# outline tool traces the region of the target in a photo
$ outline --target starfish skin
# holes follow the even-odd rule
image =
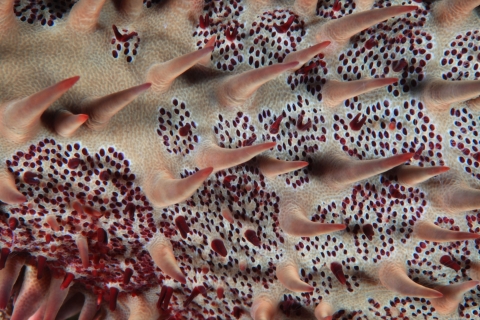
[[[52,3],[5,0],[0,2],[0,277],[0,319],[266,319],[471,319],[479,316],[480,290],[480,153],[478,139],[480,80],[479,0],[247,0],[156,0],[86,0]]]

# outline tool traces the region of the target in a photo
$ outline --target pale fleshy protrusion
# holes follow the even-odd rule
[[[294,9],[297,14],[308,17],[309,16],[315,16],[318,0],[295,0]]]
[[[322,300],[316,307],[314,313],[315,316],[317,320],[331,320],[334,313],[332,305],[324,300]]]
[[[233,149],[222,148],[214,144],[207,144],[200,150],[196,159],[197,165],[201,167],[213,167],[215,172],[229,168],[243,163],[248,161],[254,157],[267,150],[272,148],[277,144],[274,142],[266,142],[260,144]]]
[[[470,269],[469,276],[474,280],[480,281],[480,262],[472,262],[470,266]]]
[[[0,135],[15,143],[21,143],[29,139],[34,136],[40,127],[40,118],[46,109],[56,101],[80,79],[76,76],[62,81],[25,98],[11,101],[0,105],[0,121],[2,124],[0,127]]]
[[[348,15],[345,16],[339,19],[329,21],[321,26],[317,35],[317,40],[330,40],[339,43],[346,43],[354,35],[385,20],[395,16],[404,14],[419,8],[416,6],[393,6],[389,7],[365,11]]]
[[[473,12],[476,7],[480,5],[480,0],[443,0],[436,3],[433,9],[433,14],[436,22],[443,26],[452,25],[459,25],[466,21]]]
[[[210,51],[210,54],[206,55],[201,59],[198,62],[198,64],[208,67],[211,65],[211,57],[212,53]],[[217,37],[216,35],[213,35],[207,42],[204,47],[214,47]]]
[[[291,161],[279,160],[274,158],[268,157],[261,157],[258,162],[258,166],[262,174],[269,178],[272,178],[278,175],[301,169],[309,165],[309,163],[305,161]]]
[[[55,118],[54,123],[54,128],[57,133],[61,136],[67,138],[73,136],[77,129],[81,127],[88,119],[88,115],[84,114],[78,114],[76,115],[66,110],[59,110]]]
[[[67,22],[70,28],[78,32],[86,33],[95,31],[97,29],[97,25],[102,8],[106,0],[79,0],[73,7],[69,14]]]
[[[25,260],[25,256],[21,255],[17,255],[11,254],[7,260],[4,268],[0,272],[0,310],[5,310],[6,307],[11,295],[12,289],[17,279],[24,264]]]
[[[168,90],[176,78],[201,61],[206,57],[210,57],[214,47],[210,46],[187,54],[162,63],[156,64],[149,68],[147,72],[147,82],[152,83],[152,90],[158,93],[163,93]]]
[[[401,165],[390,172],[397,177],[398,182],[408,186],[413,186],[417,184],[421,183],[435,176],[448,171],[451,168],[444,166],[426,167],[422,167],[410,165]]]
[[[455,231],[442,228],[429,221],[424,221],[414,224],[414,236],[419,239],[430,241],[439,242],[439,243],[444,242],[460,241],[480,239],[480,234],[465,232]]]
[[[148,251],[156,265],[162,272],[174,279],[184,284],[186,283],[186,279],[182,271],[179,267],[176,260],[173,252],[172,247],[169,241],[158,236],[152,240],[148,245]]]
[[[69,288],[66,290],[61,290],[60,286],[63,281],[63,277],[60,278],[52,277],[48,291],[48,296],[39,309],[35,312],[34,316],[29,319],[36,319],[36,317],[40,320],[55,320],[58,313],[61,307],[69,292]]]
[[[76,245],[79,251],[82,264],[83,268],[88,268],[90,262],[89,257],[89,253],[88,242],[85,236],[79,235],[76,239]]]
[[[54,214],[50,214],[46,216],[45,221],[50,227],[52,230],[56,231],[60,231],[60,226],[56,219],[56,217]]]
[[[232,213],[228,208],[224,208],[222,211],[222,215],[229,223],[233,224],[234,222],[234,218]]]
[[[10,29],[15,26],[17,22],[15,16],[13,9],[14,5],[14,0],[3,0],[1,1],[0,2],[0,27],[2,31],[2,35],[0,35],[0,38],[9,31],[7,30]]]
[[[330,41],[324,41],[314,45],[308,48],[298,51],[293,52],[287,55],[283,61],[285,63],[293,62],[297,61],[299,63],[290,70],[295,71],[300,69],[303,65],[322,52],[324,48],[326,48],[330,43]]]
[[[248,263],[246,259],[243,259],[239,261],[239,270],[243,272],[245,272],[248,265]]]
[[[432,80],[425,85],[422,91],[422,95],[421,99],[429,110],[444,111],[448,111],[451,104],[463,102],[472,99],[477,98],[480,94],[480,80],[466,80],[458,81],[436,80]]]
[[[434,200],[438,206],[437,200],[442,202],[440,204],[443,209],[451,213],[456,214],[464,212],[473,210],[480,209],[480,190],[465,186],[457,186],[444,190],[444,194]]]
[[[280,228],[286,233],[291,236],[308,237],[330,233],[346,229],[346,225],[342,224],[330,223],[314,222],[308,219],[305,213],[298,205],[292,204],[288,204],[281,208],[279,218]]]
[[[395,263],[391,262],[386,262],[381,265],[379,272],[379,278],[382,284],[388,289],[401,295],[406,296],[424,298],[440,298],[444,295],[437,291],[420,285],[411,280],[407,275],[405,269]]]
[[[291,264],[282,264],[277,266],[276,275],[280,283],[286,288],[292,291],[297,292],[313,292],[315,288],[301,280],[298,273],[298,267]]]
[[[480,110],[480,97],[478,97],[478,98],[467,101],[466,103],[468,107],[474,110]]]
[[[375,1],[376,0],[356,0],[353,2],[355,2],[357,9],[358,10],[362,11],[369,10],[372,8]]]
[[[219,101],[222,106],[231,107],[237,107],[243,105],[261,86],[269,81],[274,79],[283,73],[294,68],[298,65],[298,62],[294,62],[275,64],[260,68],[251,70],[235,75],[227,77],[218,87],[217,92],[217,96]]]
[[[12,315],[11,320],[22,320],[29,319],[41,305],[46,297],[45,294],[49,288],[50,278],[49,272],[40,279],[37,279],[37,270],[33,267],[27,265],[25,270],[24,279],[19,293],[15,303],[15,307]]]
[[[262,295],[263,296],[255,297],[254,301],[250,310],[250,314],[253,320],[274,320],[277,312],[277,308],[276,308],[274,303],[269,297]]]
[[[134,21],[135,20],[139,17],[142,12],[144,7],[143,2],[143,0],[122,0],[120,4],[120,9],[130,21]]]
[[[10,204],[20,204],[26,202],[27,198],[23,194],[17,190],[14,177],[8,172],[0,169],[0,201]]]
[[[329,80],[322,88],[323,104],[329,107],[333,107],[337,106],[347,99],[357,96],[394,83],[398,81],[398,78],[380,78],[376,79],[367,79],[348,81],[344,82],[333,80]]]
[[[99,130],[105,127],[113,116],[119,112],[141,94],[143,93],[151,87],[151,83],[146,83],[133,87],[101,97],[87,100],[81,103],[80,107],[80,111],[88,116],[88,119],[85,124],[88,128],[95,130]]]
[[[134,297],[128,295],[127,299],[126,304],[130,312],[128,320],[138,320],[155,319],[159,319],[160,315],[155,305],[155,304],[150,303],[146,297],[142,295],[138,295]]]
[[[462,302],[464,294],[470,290],[473,290],[476,286],[480,285],[480,281],[472,281],[474,280],[461,283],[452,284],[444,286],[435,287],[435,289],[442,293],[444,297],[435,299],[430,299],[430,301],[437,312],[441,314],[446,315],[450,314],[454,312],[458,309],[458,305]]]
[[[348,158],[332,156],[319,165],[316,169],[321,176],[322,179],[333,188],[339,189],[359,181],[369,178],[387,171],[404,163],[414,156],[414,153],[406,153],[385,158],[368,160],[352,160]]]
[[[160,173],[156,175],[152,175],[147,181],[145,185],[145,193],[154,206],[161,208],[182,202],[192,196],[208,177],[212,173],[213,169],[212,167],[208,167],[182,179],[174,179],[169,177],[165,177],[165,175]]]

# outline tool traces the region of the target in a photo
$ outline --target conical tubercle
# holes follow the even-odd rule
[[[25,98],[12,101],[0,105],[0,122],[2,122],[2,126],[0,126],[0,135],[5,137],[10,140],[17,143],[23,143],[35,135],[39,128],[41,123],[40,119],[45,110],[53,104],[57,100],[79,80],[78,75],[77,76],[61,81],[51,86]]]
[[[468,20],[468,16],[472,14],[474,9],[478,6],[480,6],[480,0],[444,0],[437,3],[433,9],[433,15],[436,22],[442,26],[455,25],[460,25],[464,21]]]
[[[422,90],[421,100],[425,103],[426,108],[430,110],[441,111],[449,111],[451,104],[463,102],[476,98],[480,95],[480,80],[473,80],[451,81],[435,79],[437,80],[431,80],[426,83]]]
[[[105,4],[106,0],[81,0],[76,2],[71,11],[67,19],[68,26],[72,29],[77,32],[88,33],[93,32],[97,29],[97,25],[103,5]]]
[[[54,128],[57,133],[61,136],[67,138],[72,137],[77,130],[88,120],[88,115],[84,114],[80,114],[76,115],[66,110],[59,110],[55,117],[54,124]]]
[[[413,186],[426,181],[431,178],[442,173],[447,172],[450,168],[445,166],[423,167],[416,166],[412,165],[402,165],[390,170],[392,175],[396,176],[398,182],[407,186]]]
[[[423,221],[415,224],[414,229],[414,237],[423,240],[431,241],[440,243],[445,242],[461,241],[470,240],[480,239],[480,234],[475,233],[455,231],[442,228],[429,221]]]
[[[315,316],[317,320],[331,320],[334,313],[332,305],[328,302],[324,300],[322,300],[316,307],[314,313]]]
[[[321,26],[317,34],[317,40],[330,40],[342,44],[347,42],[354,35],[385,20],[395,16],[404,14],[419,8],[416,6],[392,6],[384,8],[360,12],[345,16],[339,19],[329,21]]]
[[[376,79],[367,79],[348,81],[344,82],[333,80],[329,80],[322,88],[323,103],[329,107],[333,107],[337,106],[346,100],[351,98],[377,89],[385,86],[390,85],[398,81],[398,78],[380,78]]]
[[[280,283],[286,288],[294,292],[310,292],[310,293],[314,291],[314,287],[306,283],[300,279],[298,272],[298,267],[292,263],[285,262],[277,265],[276,270],[276,275]]]
[[[8,258],[6,262],[5,266],[0,272],[0,310],[5,310],[6,307],[11,295],[12,289],[18,277],[23,266],[26,258],[22,255],[17,255],[11,254]]]
[[[330,44],[330,41],[324,41],[314,45],[308,48],[298,51],[293,52],[287,55],[283,61],[283,63],[288,63],[297,61],[299,63],[290,70],[295,71],[299,69],[306,63],[319,54]]]
[[[304,210],[298,205],[293,203],[283,204],[280,210],[279,219],[280,228],[286,233],[292,236],[307,237],[315,236],[334,232],[343,230],[346,228],[346,224],[328,223],[314,222],[308,219]]]
[[[275,307],[275,303],[270,296],[265,295],[261,295],[254,298],[254,301],[250,310],[250,314],[253,320],[274,320],[277,313],[277,308]]]
[[[0,26],[2,30],[2,35],[0,35],[0,38],[8,32],[8,30],[13,28],[17,23],[13,9],[14,5],[14,0],[4,0],[0,2]]]
[[[442,286],[435,287],[435,289],[443,294],[443,298],[431,299],[430,301],[435,309],[435,311],[443,315],[447,315],[453,313],[458,309],[458,305],[462,302],[464,294],[469,291],[480,285],[480,281],[471,280],[466,282],[453,284]]]
[[[480,209],[480,190],[476,189],[466,186],[452,186],[450,187],[444,187],[441,193],[435,196],[435,193],[440,191],[437,189],[432,192],[433,201],[435,205],[440,205],[442,209],[449,213],[456,214],[463,213],[468,211]]]
[[[336,189],[340,189],[354,183],[374,176],[389,170],[406,162],[415,155],[413,153],[405,153],[381,159],[363,160],[354,160],[340,156],[333,155],[326,159],[319,165],[318,169],[324,180],[329,186]]]
[[[148,198],[156,207],[161,208],[182,202],[191,197],[203,183],[213,171],[213,167],[208,167],[203,169],[202,169],[187,177],[182,179],[174,179],[171,175],[164,172],[158,172],[150,175],[145,184],[145,192]]]
[[[437,291],[420,285],[411,280],[407,275],[405,269],[398,264],[394,262],[389,261],[385,262],[380,266],[378,275],[382,285],[388,289],[401,295],[413,297],[426,298],[440,298],[444,295]]]
[[[186,284],[186,279],[182,271],[179,267],[175,258],[172,247],[171,243],[161,235],[157,235],[147,244],[147,249],[152,258],[156,265],[161,271],[167,275],[183,284]]]
[[[309,163],[305,161],[291,161],[279,160],[271,157],[263,156],[258,158],[258,162],[257,164],[262,174],[269,178],[273,178],[278,175],[298,170],[307,166]]]
[[[115,114],[119,112],[139,96],[151,87],[151,83],[145,83],[140,85],[136,86],[98,98],[93,98],[83,101],[79,107],[80,111],[84,114],[88,115],[85,125],[89,128],[95,130],[100,130],[104,128]]]
[[[0,201],[9,204],[20,204],[26,202],[27,198],[17,189],[15,184],[15,180],[12,174],[5,170],[0,169]]]
[[[209,59],[214,48],[213,46],[209,46],[162,63],[155,64],[148,69],[147,74],[147,82],[152,83],[152,90],[158,93],[164,93],[168,90],[176,78],[198,63],[204,61],[207,56]]]
[[[293,62],[276,64],[244,72],[237,75],[229,76],[218,85],[217,94],[218,100],[222,106],[229,107],[238,107],[244,104],[261,86],[269,81],[274,79],[286,71],[294,69],[299,63],[297,61]]]
[[[197,165],[201,167],[213,167],[213,172],[215,172],[229,168],[246,162],[263,152],[272,148],[277,144],[274,142],[266,142],[255,145],[232,149],[222,148],[215,144],[210,142],[205,142],[197,154],[196,161]]]

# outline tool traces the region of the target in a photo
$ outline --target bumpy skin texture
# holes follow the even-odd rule
[[[333,313],[333,319],[470,319],[479,317],[480,286],[467,290],[457,309],[449,314],[438,313],[427,298],[402,296],[382,286],[386,270],[404,270],[412,281],[429,288],[479,279],[480,221],[478,194],[480,179],[478,137],[479,110],[474,101],[456,101],[443,108],[431,106],[432,96],[425,93],[431,80],[457,81],[480,80],[480,40],[478,8],[455,22],[434,13],[448,1],[375,0],[372,9],[415,4],[419,9],[393,17],[356,34],[348,41],[332,41],[321,26],[372,7],[372,1],[319,0],[314,13],[310,1],[197,1],[175,0],[123,2],[106,0],[96,22],[87,31],[68,20],[73,2],[54,8],[54,18],[23,10],[29,1],[16,2],[14,16],[3,21],[5,29],[0,36],[0,95],[2,127],[16,128],[5,112],[10,101],[27,97],[65,79],[80,75],[80,79],[43,113],[40,125],[30,127],[18,140],[0,129],[1,194],[16,203],[0,203],[0,241],[3,260],[27,264],[10,293],[10,303],[0,317],[24,319],[48,305],[49,279],[74,275],[71,283],[64,282],[68,294],[58,316],[63,319],[79,311],[81,319],[311,319]],[[212,55],[175,79],[164,93],[143,85],[137,97],[105,123],[97,127],[91,118],[68,138],[55,133],[56,111],[64,109],[76,114],[95,114],[86,107],[95,99],[146,83],[152,66],[204,48],[213,35],[217,37]],[[238,106],[222,106],[223,86],[232,75],[282,62],[288,54],[327,40],[333,42],[322,53],[265,84]],[[365,173],[349,162],[385,158],[412,152],[408,165],[450,167],[450,171],[412,186],[399,183],[394,170],[364,179]],[[321,88],[341,81],[397,77],[399,81],[331,106]],[[185,196],[186,200],[161,208],[152,189],[168,187],[167,195],[183,192],[173,180],[188,177],[201,169],[210,174],[194,194]],[[442,243],[418,239],[416,231],[424,220],[448,230],[471,232],[471,240]],[[326,234],[300,237],[287,234],[281,225],[295,224],[300,215],[311,222],[345,225]],[[224,149],[246,148],[272,141],[260,156],[238,165],[224,165],[243,158],[236,154],[226,155]],[[275,166],[268,158],[299,162],[298,170],[275,176],[262,174],[261,165]],[[293,266],[306,286],[296,280],[292,292],[276,277],[277,266]],[[17,304],[37,294],[44,289],[46,299],[33,309]],[[13,184],[27,199],[24,203],[20,194],[11,193]],[[39,281],[33,274],[44,274]]]

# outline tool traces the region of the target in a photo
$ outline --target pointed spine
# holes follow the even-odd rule
[[[341,43],[347,42],[352,36],[374,25],[392,17],[410,12],[419,8],[416,6],[392,6],[384,8],[355,13],[336,20],[332,20],[322,25],[318,34],[317,39],[326,39]]]
[[[351,160],[347,158],[338,158],[334,157],[329,159],[329,163],[325,162],[323,166],[319,168],[320,174],[324,176],[327,183],[332,187],[336,189],[342,188],[351,184],[374,176],[389,170],[404,163],[414,156],[414,153],[407,153],[388,157],[388,158],[368,160]]]
[[[388,289],[399,294],[406,296],[424,298],[439,298],[443,296],[442,293],[435,290],[424,287],[412,281],[407,275],[404,269],[392,262],[386,262],[382,264],[379,270],[379,278],[382,284]]]
[[[377,79],[371,79],[355,80],[351,81],[343,82],[332,80],[328,81],[322,89],[323,102],[326,106],[333,107],[337,106],[345,100],[377,89],[394,83],[398,81],[398,78],[379,78]]]
[[[317,305],[315,309],[314,314],[317,320],[331,320],[334,313],[333,308],[331,304],[323,300]]]
[[[274,79],[283,73],[294,68],[299,64],[296,61],[295,62],[275,64],[261,68],[255,69],[236,75],[228,77],[218,86],[217,96],[219,101],[222,106],[233,107],[237,107],[243,105],[261,86],[269,81]]]
[[[467,281],[462,283],[452,284],[444,286],[439,286],[434,288],[443,294],[443,298],[432,299],[430,300],[433,306],[437,312],[443,315],[451,314],[457,310],[459,304],[462,302],[464,294],[469,291],[480,285],[480,281]]]
[[[82,263],[83,268],[88,268],[90,262],[89,257],[88,241],[87,240],[85,236],[79,235],[76,240],[76,244],[80,254],[80,256]]]
[[[83,102],[80,108],[81,112],[89,116],[85,124],[88,128],[95,130],[100,130],[105,127],[113,116],[119,112],[140,95],[151,87],[151,83],[146,83],[133,87],[102,97],[93,99]]]
[[[440,2],[434,7],[433,14],[436,21],[438,23],[442,26],[454,25],[458,25],[467,20],[469,16],[477,6],[480,6],[480,0],[444,0]]]
[[[173,59],[163,63],[153,65],[147,72],[147,82],[152,83],[152,90],[158,93],[164,93],[168,90],[176,78],[178,77],[196,64],[204,60],[206,56],[210,57],[214,47],[210,46]]]
[[[451,168],[442,166],[434,167],[421,167],[410,165],[402,165],[392,170],[392,174],[396,176],[398,181],[403,184],[409,186],[413,186],[420,183],[424,182],[429,179],[435,176],[448,171]]]
[[[441,243],[443,242],[447,242],[462,241],[480,239],[480,234],[465,232],[455,231],[444,229],[428,221],[418,223],[414,225],[414,236],[419,239]]]
[[[208,67],[211,65],[211,57],[212,53],[208,54],[210,55],[206,55],[200,60],[199,60],[198,64]],[[204,47],[206,47],[204,48],[210,47],[214,48],[216,41],[216,35],[213,35],[207,42]]]
[[[213,144],[209,144],[205,145],[196,160],[198,166],[204,166],[213,167],[215,172],[229,168],[246,162],[263,152],[274,147],[276,142],[266,142],[261,144],[233,149],[222,148]]]
[[[97,25],[102,8],[106,0],[79,0],[73,7],[69,14],[67,22],[70,28],[78,32],[85,33],[91,33],[97,29]]]
[[[279,160],[269,157],[261,157],[258,162],[258,166],[263,175],[269,178],[273,178],[278,175],[298,170],[307,166],[309,163],[305,161],[289,161]]]
[[[274,320],[275,315],[277,310],[272,299],[266,296],[262,295],[255,298],[250,310],[250,314],[253,320]]]
[[[280,283],[286,288],[294,292],[313,292],[315,288],[301,280],[298,273],[298,267],[291,264],[284,264],[277,266],[276,275]]]
[[[295,71],[299,69],[306,63],[322,52],[331,42],[329,41],[324,41],[305,49],[298,51],[293,52],[287,55],[283,61],[284,63],[288,63],[297,61],[298,64],[290,70]]]
[[[6,262],[5,268],[0,271],[0,310],[5,310],[7,304],[10,299],[10,295],[13,287],[17,279],[24,264],[25,260],[25,256],[11,256]]]
[[[446,81],[448,80],[432,80],[426,84],[422,92],[422,100],[429,110],[444,111],[448,111],[451,104],[456,103],[463,102],[471,99],[476,98],[480,95],[480,80]]]
[[[168,240],[162,239],[158,236],[150,242],[148,247],[148,251],[156,265],[162,272],[174,279],[184,284],[186,283],[186,279],[182,271],[178,266],[173,252],[172,247]]]
[[[338,231],[346,229],[346,225],[342,224],[326,223],[314,222],[308,219],[304,211],[298,206],[294,204],[287,204],[280,211],[279,220],[280,228],[286,233],[292,236],[307,237],[320,235]]]
[[[192,196],[208,177],[212,173],[213,169],[212,167],[208,167],[197,172],[183,179],[178,179],[166,178],[163,174],[152,175],[150,179],[146,182],[145,191],[149,200],[157,207],[161,208],[182,202]]]
[[[66,110],[58,111],[54,121],[54,128],[57,133],[61,136],[67,138],[73,136],[76,131],[88,120],[88,115],[84,114],[80,114],[76,115]]]
[[[0,173],[0,201],[10,204],[20,204],[26,202],[27,198],[21,193],[17,190],[14,177],[8,172],[2,170]]]
[[[40,118],[46,109],[56,101],[80,79],[76,76],[62,81],[45,89],[25,98],[8,102],[0,106],[0,120],[3,124],[0,128],[0,135],[5,137],[14,142],[21,143],[27,140],[36,134],[40,126]]]

